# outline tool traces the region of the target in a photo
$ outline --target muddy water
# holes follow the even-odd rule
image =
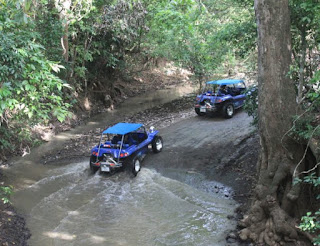
[[[124,172],[109,176],[97,174],[93,175],[88,175],[88,163],[86,162],[75,163],[48,172],[47,177],[40,180],[26,189],[16,197],[16,202],[23,203],[25,199],[29,199],[28,209],[28,224],[33,234],[29,245],[147,245],[225,245],[224,236],[224,231],[232,228],[233,224],[225,217],[233,213],[234,203],[221,195],[209,194],[177,180],[164,177],[153,169],[143,168],[136,179]],[[203,183],[209,187],[213,184]]]
[[[152,159],[155,155],[149,155],[141,171],[135,179],[126,172],[119,172],[113,175],[91,174],[88,169],[88,159],[76,163],[70,159],[70,163],[59,167],[39,164],[39,158],[49,150],[58,148],[66,141],[82,131],[95,127],[103,127],[107,121],[113,122],[125,115],[134,113],[139,109],[144,109],[177,97],[180,93],[170,96],[167,91],[162,94],[144,96],[133,99],[120,107],[115,113],[101,115],[84,126],[67,133],[60,134],[51,142],[33,151],[29,157],[16,160],[14,167],[6,171],[6,175],[11,179],[17,188],[13,201],[18,210],[26,216],[28,226],[33,234],[28,243],[32,246],[69,245],[77,246],[98,245],[126,245],[130,246],[141,245],[226,245],[225,241],[226,231],[235,227],[234,222],[228,219],[228,215],[232,215],[236,204],[222,192],[215,192],[210,188],[220,186],[216,182],[207,180],[201,173],[180,171],[176,168],[164,169],[160,171],[152,168],[163,164],[158,162],[165,161],[167,165],[166,150],[156,155],[161,158]],[[166,148],[174,147],[174,143],[169,141]]]

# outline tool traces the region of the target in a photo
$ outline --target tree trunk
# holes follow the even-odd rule
[[[69,50],[68,33],[68,24],[66,23],[64,27],[64,33],[62,38],[61,39],[61,43],[63,51],[62,55],[67,63],[69,59]]]
[[[306,35],[307,35],[305,27],[302,27],[301,34],[301,55],[299,65],[299,75],[298,94],[298,103],[300,104],[303,100],[303,94],[304,78],[305,64],[306,60],[307,46]]]
[[[60,14],[60,19],[62,20],[63,24],[63,36],[61,37],[61,41],[62,51],[63,49],[62,55],[64,58],[67,63],[69,59],[69,52],[68,29],[69,28],[68,25],[69,20],[68,19],[68,11],[70,11],[71,5],[71,0],[64,0],[61,2],[57,0],[55,2],[55,4],[57,9]]]
[[[292,116],[296,114],[297,105],[294,84],[290,79],[288,75],[291,59],[291,45],[290,22],[288,0],[255,0],[255,8],[258,31],[258,72],[259,94],[259,127],[261,150],[258,166],[259,179],[255,191],[254,202],[247,216],[239,224],[245,228],[239,233],[242,240],[251,239],[258,245],[296,245],[301,242],[293,219],[298,210],[297,203],[300,192],[300,185],[292,185],[294,169],[303,156],[303,149],[287,136],[292,124]],[[300,170],[304,167],[303,161],[299,166]]]

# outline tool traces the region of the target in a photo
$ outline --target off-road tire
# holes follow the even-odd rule
[[[222,109],[222,112],[225,118],[232,118],[234,114],[235,108],[234,110],[234,105],[230,102],[229,102],[225,104]]]
[[[195,108],[195,111],[198,116],[203,116],[206,114],[204,112],[200,112],[200,109],[199,108]]]
[[[93,166],[92,163],[93,162],[97,161],[96,160],[96,156],[92,156],[91,155],[89,164],[91,172],[94,173],[98,171],[99,169],[99,167]]]
[[[132,159],[131,168],[132,168],[132,172],[134,176],[137,176],[138,173],[141,169],[141,163],[138,157],[136,157]]]
[[[162,151],[163,147],[163,140],[161,136],[155,136],[152,142],[152,149],[154,153],[158,153]]]

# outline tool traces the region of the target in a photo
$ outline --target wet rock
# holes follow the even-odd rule
[[[104,101],[103,99],[104,103],[104,106],[107,108],[111,107],[113,103],[112,100],[111,96],[107,94],[107,95],[104,96]]]
[[[236,239],[230,238],[228,238],[227,241],[227,243],[236,243]]]
[[[227,218],[230,220],[234,220],[236,218],[232,215],[228,215]]]
[[[233,232],[228,233],[227,237],[226,238],[226,242],[229,243],[227,244],[231,246],[232,245],[237,245],[238,238],[236,233],[232,231]]]
[[[227,235],[227,239],[237,239],[238,238],[236,233],[235,232],[231,232]]]

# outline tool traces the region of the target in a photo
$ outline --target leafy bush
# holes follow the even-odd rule
[[[290,133],[291,136],[298,140],[307,140],[311,138],[318,138],[320,135],[320,129],[318,121],[320,121],[319,120],[315,114],[309,114],[311,113],[301,116],[303,117],[296,116],[294,121],[294,125],[291,132]]]
[[[301,115],[295,116],[294,121],[294,126],[290,135],[297,139],[301,138],[302,139],[307,140],[311,138],[320,138],[320,126],[319,128],[320,122],[319,112],[320,106],[320,87],[319,83],[320,79],[320,71],[317,71],[311,79],[306,87],[307,91],[305,97],[305,98],[302,102],[301,106],[304,111]]]
[[[0,199],[4,204],[9,203],[10,203],[9,196],[10,198],[10,196],[13,192],[13,187],[11,186],[0,186]]]
[[[314,234],[317,234],[315,238],[314,239],[314,245],[320,245],[320,208],[319,210],[313,213],[309,211],[306,215],[301,218],[301,222],[299,228],[304,231],[307,231]],[[309,175],[304,177],[303,180],[295,180],[313,185],[315,187],[319,187],[320,185],[320,177],[317,177],[316,173],[313,173]],[[320,194],[318,194],[316,198],[320,200]]]
[[[5,153],[16,151],[17,145],[24,145],[33,141],[29,128],[38,123],[47,123],[51,120],[57,119],[61,122],[70,115],[69,110],[72,106],[68,103],[68,84],[61,79],[58,75],[63,66],[48,59],[44,48],[37,40],[41,39],[40,35],[36,30],[36,26],[31,18],[25,12],[28,6],[22,6],[20,1],[11,0],[13,1],[2,1],[0,11],[0,87],[0,156],[3,157]]]
[[[246,91],[246,100],[244,105],[244,109],[247,113],[248,115],[253,117],[253,121],[252,124],[256,126],[257,126],[258,122],[258,90],[257,86],[253,85],[255,86],[250,86]]]
[[[58,72],[61,67],[57,64],[46,59],[43,53],[43,47],[32,41],[32,37],[26,33],[22,32],[19,34],[12,33],[7,28],[0,34],[0,39],[3,49],[0,53],[0,60],[2,64],[0,67],[0,74],[2,78],[2,83],[0,89],[0,117],[2,122],[4,121],[8,122],[17,119],[27,119],[34,122],[40,120],[45,120],[55,116],[59,121],[63,121],[68,114],[69,104],[63,102],[63,93],[62,88],[67,85],[53,73]]]

